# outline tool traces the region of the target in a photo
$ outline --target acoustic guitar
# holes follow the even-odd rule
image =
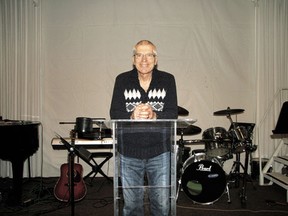
[[[69,201],[74,203],[74,201],[79,201],[83,199],[86,195],[87,191],[86,185],[83,179],[83,168],[81,164],[77,163],[74,162],[74,159],[75,155],[73,154],[69,154],[68,161],[69,163],[62,164],[60,170],[60,177],[57,182],[54,188],[54,196],[60,201],[67,202]],[[70,130],[71,143],[74,148],[75,146],[75,135],[76,135],[74,130]],[[69,174],[71,169],[73,165],[74,174],[73,172],[70,177]],[[70,182],[73,178],[73,188],[72,185],[70,187]],[[61,139],[64,145],[66,141],[62,138]],[[72,195],[73,193],[73,197],[72,199]],[[71,164],[71,168],[70,167]]]
[[[69,163],[64,163],[66,164],[62,164],[60,169],[61,171],[60,177],[57,182],[54,188],[54,196],[60,201],[67,202],[70,200],[69,179],[69,174],[68,176],[69,168]],[[83,199],[86,195],[87,191],[86,185],[83,179],[83,168],[81,164],[75,163],[74,166],[74,201],[79,201]]]

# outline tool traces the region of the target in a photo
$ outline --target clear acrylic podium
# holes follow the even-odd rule
[[[137,147],[137,138],[136,140],[134,134],[141,135],[150,134],[150,137],[146,140],[155,139],[161,143],[167,143],[165,147],[170,157],[170,182],[165,188],[169,190],[169,202],[170,210],[168,215],[172,216],[176,215],[177,184],[176,179],[176,175],[177,153],[178,147],[176,142],[177,128],[184,124],[183,128],[188,126],[185,124],[185,120],[170,120],[167,119],[163,120],[113,120],[109,121],[112,131],[113,143],[114,165],[114,216],[122,215],[124,203],[123,194],[122,192],[123,188],[121,184],[120,171],[121,166],[120,161],[120,155],[127,150],[128,152]],[[125,186],[125,189],[143,189],[144,193],[144,200],[143,204],[145,215],[150,215],[149,211],[150,203],[149,199],[147,197],[149,192],[152,188],[144,180],[144,185]],[[152,187],[160,189],[164,186],[157,185]],[[128,141],[128,150],[125,145]],[[137,151],[141,154],[141,150],[134,150]],[[132,136],[134,138],[131,143]]]

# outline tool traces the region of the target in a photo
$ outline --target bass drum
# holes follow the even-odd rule
[[[218,163],[217,159],[213,159],[215,162],[206,159],[202,160],[197,160],[197,156],[203,159],[205,157],[202,153],[201,155],[193,155],[184,163],[183,168],[183,172],[181,180],[181,184],[184,191],[186,195],[196,203],[203,204],[212,204],[220,198],[223,194],[226,188],[226,176],[225,172]]]

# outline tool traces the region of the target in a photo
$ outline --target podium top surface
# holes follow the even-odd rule
[[[186,122],[192,124],[193,124],[198,121],[196,120],[198,119],[141,119],[137,120],[133,119],[112,119],[110,120],[104,120],[107,122],[177,122],[181,123],[182,122]]]
[[[175,124],[176,122],[176,127],[179,128],[186,128],[190,125],[195,124],[193,123],[197,122],[197,119],[153,119],[145,119],[141,120],[127,119],[111,119],[113,120],[108,120],[104,122],[106,123],[104,124],[109,125],[114,123],[119,124],[117,123],[122,124],[128,123],[126,124],[141,123],[155,123],[155,124],[159,123],[159,125],[166,124]]]

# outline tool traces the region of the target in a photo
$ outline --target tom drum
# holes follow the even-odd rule
[[[216,157],[220,159],[224,159],[228,157],[227,156],[231,151],[231,140],[229,139],[229,135],[226,130],[225,128],[219,127],[213,127],[215,128],[210,128],[204,131],[202,137],[205,141],[205,145],[206,153],[209,157]]]

